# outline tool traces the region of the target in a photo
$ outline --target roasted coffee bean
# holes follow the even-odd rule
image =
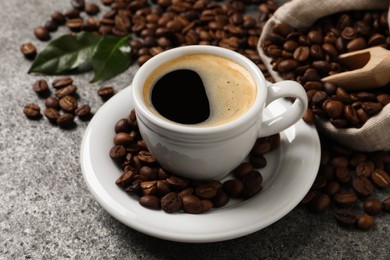
[[[34,34],[36,38],[42,41],[47,41],[51,39],[50,34],[48,30],[44,27],[43,26],[39,26],[34,29]]]
[[[155,180],[157,179],[157,175],[153,168],[152,168],[148,166],[142,166],[139,171],[139,179],[143,181],[150,181]]]
[[[56,11],[52,13],[51,18],[56,24],[61,25],[65,24],[66,20],[65,16],[63,15],[64,14],[58,11]]]
[[[356,223],[358,218],[355,212],[351,209],[337,209],[334,214],[334,218],[336,219],[337,223],[341,225],[342,226],[352,226]]]
[[[130,170],[128,171],[123,172],[123,174],[115,181],[116,185],[120,186],[120,187],[125,189],[131,186],[135,177],[135,172]]]
[[[202,199],[201,201],[202,209],[202,213],[208,211],[212,208],[214,207],[213,202],[210,200]]]
[[[156,180],[148,181],[142,181],[141,179],[140,187],[141,185],[142,194],[145,195],[156,195],[157,191],[157,182]]]
[[[91,114],[91,107],[87,104],[86,104],[79,106],[75,111],[75,113],[79,118],[84,119],[88,118]]]
[[[50,32],[53,32],[57,30],[58,28],[58,26],[56,22],[52,20],[49,20],[45,22],[44,27],[45,28]]]
[[[241,179],[244,185],[244,189],[242,193],[242,195],[244,199],[248,199],[259,193],[262,189],[262,181],[263,179],[261,173],[257,171],[253,170],[246,174]]]
[[[129,133],[131,130],[131,126],[129,120],[127,118],[123,118],[119,120],[118,120],[116,124],[115,123],[115,128],[114,128],[116,133],[122,132]]]
[[[344,113],[344,104],[341,102],[337,100],[329,100],[329,101],[324,103],[324,110],[330,118],[340,118]]]
[[[334,196],[336,194],[340,192],[341,186],[339,182],[331,180],[332,181],[327,182],[326,186],[324,188],[324,192],[330,196]]]
[[[352,184],[354,189],[358,195],[363,197],[367,197],[373,194],[374,188],[371,182],[367,177],[363,176],[357,176],[353,178]]]
[[[213,197],[212,201],[215,208],[219,208],[224,206],[228,203],[229,199],[229,195],[225,192],[223,190],[219,190],[217,194]]]
[[[180,210],[182,206],[182,200],[178,195],[176,192],[170,192],[161,198],[161,207],[164,211],[168,213],[172,213],[176,212]]]
[[[45,99],[45,104],[46,108],[51,108],[60,109],[59,102],[59,100],[55,97],[51,96]]]
[[[100,10],[99,6],[93,3],[89,3],[85,4],[85,6],[84,11],[89,15],[95,15],[99,13],[100,11]]]
[[[78,101],[76,97],[69,95],[67,95],[63,97],[59,100],[59,105],[61,108],[62,109],[67,112],[72,112],[76,109],[78,105]]]
[[[97,94],[105,101],[112,97],[115,93],[115,91],[113,87],[109,86],[105,87],[102,87],[98,89]]]
[[[41,117],[40,108],[37,104],[33,103],[28,103],[30,104],[25,105],[23,109],[24,114],[29,118],[32,119],[39,119]]]
[[[113,141],[115,145],[130,145],[132,141],[133,143],[134,138],[128,133],[122,132],[118,132],[120,133],[115,134]]]
[[[182,197],[182,206],[184,211],[188,213],[194,214],[198,214],[202,212],[202,203],[200,199],[197,196],[193,195],[186,195]]]
[[[29,43],[25,43],[20,46],[20,50],[24,57],[30,60],[32,60],[36,57],[37,53],[37,50],[35,45],[30,42]]]
[[[359,216],[356,223],[357,227],[362,230],[367,230],[371,229],[374,225],[375,224],[375,220],[374,217],[367,214],[362,214],[364,215]]]
[[[182,190],[187,187],[187,186],[189,182],[187,179],[176,176],[171,176],[166,179],[169,184],[173,189],[178,190]]]
[[[211,199],[214,197],[215,197],[218,192],[218,188],[212,183],[204,183],[206,184],[202,184],[196,187],[194,191],[197,196],[202,199]]]
[[[62,98],[68,95],[74,95],[76,93],[77,89],[77,87],[73,85],[68,85],[68,86],[58,89],[54,93],[57,98]]]
[[[223,189],[229,196],[233,198],[240,198],[245,188],[244,183],[240,180],[234,179],[230,179],[232,180],[228,180],[223,183]]]
[[[151,209],[160,209],[160,200],[157,196],[151,195],[144,195],[139,198],[139,203],[144,207]]]
[[[375,215],[381,212],[382,208],[382,204],[378,199],[374,198],[369,198],[365,200],[363,204],[363,208],[366,213],[371,215]]]
[[[326,211],[328,208],[330,204],[330,199],[329,195],[325,194],[320,194],[318,195],[317,195],[310,201],[309,205],[311,210],[315,213],[320,214]]]
[[[172,191],[170,190],[168,182],[165,180],[157,180],[156,185],[156,194],[159,196],[163,196],[169,193],[170,192]]]
[[[262,168],[266,166],[267,165],[267,161],[265,157],[262,155],[250,155],[249,160],[250,163],[256,168]]]
[[[35,81],[32,87],[34,92],[38,94],[40,96],[45,96],[49,94],[50,93],[47,81],[42,79],[40,80]]]
[[[60,116],[60,112],[57,109],[53,108],[47,108],[44,110],[44,114],[45,116],[50,122],[55,123],[57,122],[57,118]]]
[[[334,199],[337,204],[343,207],[349,207],[356,203],[357,199],[357,197],[355,193],[347,191],[342,191],[344,192],[340,192],[334,195]]]
[[[67,20],[66,24],[69,29],[73,32],[80,32],[82,30],[84,22],[83,18],[77,17],[79,18],[74,18]]]
[[[350,172],[348,167],[344,166],[341,166],[336,168],[335,175],[336,179],[341,183],[348,183],[352,180],[352,176],[351,172]]]
[[[148,151],[140,151],[138,154],[139,159],[143,162],[148,164],[152,164],[156,162],[156,159],[152,153]]]
[[[382,201],[383,210],[386,212],[390,212],[390,197],[387,198]]]
[[[109,155],[112,160],[116,162],[120,162],[123,161],[126,155],[126,148],[122,145],[114,145],[110,150]]]
[[[52,83],[52,85],[55,89],[59,89],[67,86],[72,84],[73,83],[73,79],[69,77],[63,77],[55,79]]]
[[[286,59],[288,60],[284,60],[278,63],[277,68],[278,71],[283,73],[284,72],[288,72],[292,71],[296,68],[298,67],[298,62],[296,60],[292,59]]]
[[[371,181],[378,187],[384,189],[390,187],[390,177],[384,170],[380,169],[376,169],[372,171],[371,176]]]
[[[232,171],[233,174],[236,178],[241,179],[244,175],[253,170],[254,170],[254,168],[252,164],[248,162],[243,162]]]
[[[65,129],[70,128],[74,126],[74,115],[70,113],[62,113],[57,119],[57,125],[60,127]]]

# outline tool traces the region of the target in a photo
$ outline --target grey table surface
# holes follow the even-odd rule
[[[42,78],[50,81],[55,77],[27,75],[31,63],[23,58],[18,50],[21,43],[30,41],[35,43],[40,51],[47,43],[36,41],[32,32],[34,27],[45,22],[54,10],[64,11],[70,8],[69,0],[54,1],[44,0],[2,0],[0,11],[0,259],[181,259],[185,258],[192,259],[390,259],[390,223],[389,215],[379,217],[373,230],[365,232],[340,228],[333,219],[330,211],[322,215],[312,215],[303,208],[297,207],[279,221],[264,229],[244,237],[222,242],[195,244],[165,241],[138,232],[122,224],[105,211],[96,201],[89,191],[83,179],[79,159],[81,140],[89,122],[77,122],[78,127],[69,131],[64,131],[49,124],[47,120],[33,121],[27,119],[22,112],[23,105],[30,102],[42,103],[30,87],[35,80]],[[82,102],[89,102],[95,112],[104,104],[95,92],[98,88],[110,84],[118,91],[129,85],[137,68],[133,67],[123,74],[105,83],[90,84],[91,74],[73,76]],[[61,30],[54,35],[61,35]]]

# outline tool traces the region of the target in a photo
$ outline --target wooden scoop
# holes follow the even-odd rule
[[[382,87],[390,82],[390,51],[382,47],[374,47],[366,49],[339,55],[339,62],[347,67],[349,71],[336,74],[323,78],[322,81],[327,82],[334,83],[348,90],[358,90]]]

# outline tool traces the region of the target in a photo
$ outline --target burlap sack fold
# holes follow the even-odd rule
[[[277,81],[284,80],[276,71],[272,70],[271,63],[271,58],[266,55],[262,48],[262,44],[269,34],[275,24],[281,23],[285,23],[295,28],[305,28],[310,26],[320,18],[336,13],[344,11],[363,10],[384,10],[389,9],[390,0],[328,0],[324,1],[312,0],[292,0],[278,8],[272,17],[266,23],[258,43],[258,51],[261,58],[273,78]],[[390,151],[390,104],[387,104],[379,114],[371,118],[360,128],[348,128],[344,129],[336,128],[328,121],[316,117],[316,125],[318,130],[338,142],[358,151]],[[390,11],[387,17],[390,25]]]

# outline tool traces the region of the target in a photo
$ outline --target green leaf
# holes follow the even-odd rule
[[[91,82],[103,81],[112,78],[126,70],[131,64],[131,48],[128,42],[129,38],[128,36],[120,38],[120,37],[110,35],[103,37],[96,47],[96,51],[92,59],[92,67],[95,74]]]
[[[65,35],[58,38],[49,43],[49,45],[42,51],[38,55],[28,72],[29,73],[41,73],[51,75],[66,73],[76,70],[83,71],[90,68],[93,54],[94,56],[95,49],[102,36],[85,32],[83,32],[76,35]]]

